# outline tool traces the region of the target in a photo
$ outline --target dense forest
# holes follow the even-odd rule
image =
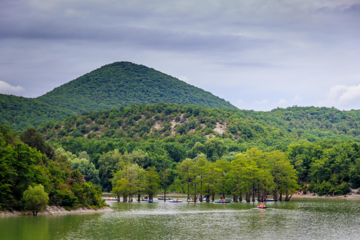
[[[97,112],[88,112],[78,116],[72,116],[60,122],[48,122],[37,128],[44,136],[47,141],[55,142],[78,137],[89,139],[123,139],[135,141],[169,139],[165,141],[183,142],[194,137],[204,137],[208,138],[212,136],[233,140],[235,144],[241,143],[242,148],[251,146],[269,150],[284,147],[292,142],[304,141],[313,142],[326,139],[341,140],[351,140],[359,142],[360,111],[341,111],[331,108],[295,107],[284,109],[276,109],[270,112],[260,112],[244,110],[237,110],[214,108],[208,108],[199,106],[158,103],[160,104],[142,105],[114,108]]]
[[[58,121],[62,120],[71,115],[75,114],[75,112],[61,108],[49,105],[50,104],[34,99],[20,97],[9,95],[0,94],[0,124],[4,124],[9,126],[13,129],[20,130],[24,130],[30,127],[38,126],[48,121]]]
[[[97,69],[61,86],[44,95],[34,99],[4,95],[0,94],[0,124],[10,125],[12,129],[24,130],[29,127],[33,126],[37,126],[48,121],[57,120],[63,120],[68,116],[81,114],[83,112],[92,110],[98,111],[114,107],[156,103],[163,102],[168,103],[191,104],[208,107],[213,107],[237,109],[228,102],[208,92],[165,74],[148,67],[127,62],[116,62]]]
[[[196,163],[201,157],[212,164],[223,159],[231,163],[242,155],[248,155],[247,151],[254,149],[268,153],[279,151],[285,154],[286,158],[296,171],[297,183],[301,189],[306,189],[305,183],[310,183],[309,190],[317,192],[322,195],[331,192],[342,194],[348,192],[350,186],[354,188],[360,187],[360,160],[359,139],[356,133],[359,122],[357,111],[346,112],[331,108],[295,107],[284,109],[276,109],[270,112],[264,112],[229,110],[189,105],[185,105],[159,103],[155,104],[114,108],[97,112],[84,113],[80,116],[72,116],[61,122],[49,122],[37,128],[47,142],[62,151],[77,158],[82,154],[87,156],[88,161],[93,164],[98,172],[99,183],[104,191],[112,191],[114,174],[121,170],[118,165],[121,159],[125,159],[132,164],[136,164],[143,169],[153,168],[161,175],[165,164],[167,169],[171,169],[166,185],[169,191],[185,191],[179,184],[179,174],[175,169],[187,158]],[[229,187],[225,192],[230,194],[234,191]],[[165,188],[164,181],[160,181],[160,188]]]
[[[50,205],[56,205],[65,207],[67,209],[82,207],[91,208],[99,208],[105,206],[104,200],[101,199],[101,188],[94,185],[91,181],[87,182],[82,174],[77,170],[71,170],[71,164],[66,155],[61,154],[44,142],[42,136],[33,129],[29,129],[18,136],[5,125],[0,125],[0,210],[25,210],[29,201],[26,201],[31,198],[28,193],[34,190],[40,189],[46,196],[46,202]]]

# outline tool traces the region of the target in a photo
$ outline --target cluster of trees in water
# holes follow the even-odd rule
[[[113,184],[111,180],[119,169],[117,165],[121,158],[129,159],[125,161],[135,164],[144,169],[154,167],[157,173],[162,173],[165,161],[167,169],[173,170],[168,175],[166,183],[168,191],[186,192],[186,189],[178,188],[179,171],[176,171],[178,165],[185,161],[185,159],[190,159],[194,162],[201,158],[205,158],[207,162],[212,163],[221,160],[226,160],[230,164],[240,156],[245,156],[247,151],[251,149],[242,148],[241,144],[227,139],[213,138],[208,139],[194,136],[183,143],[166,141],[162,140],[137,142],[131,141],[127,142],[122,139],[112,141],[67,139],[59,144],[64,149],[56,151],[63,151],[77,148],[79,152],[78,156],[83,155],[89,156],[90,160],[83,160],[83,169],[93,169],[89,171],[80,170],[89,179],[97,179],[104,191],[111,191]],[[323,195],[327,193],[344,194],[350,192],[350,187],[355,188],[360,187],[360,143],[349,141],[326,140],[313,143],[306,141],[290,144],[284,149],[274,150],[260,149],[266,154],[276,151],[281,151],[296,171],[297,182],[300,187],[299,190],[308,190]],[[160,188],[164,189],[164,181],[160,181]],[[232,194],[232,190],[228,188],[227,194]],[[93,150],[102,150],[101,154]],[[80,165],[73,164],[73,169]],[[226,177],[231,176],[228,171]],[[69,156],[73,154],[68,152]]]
[[[208,161],[204,155],[199,155],[193,159],[186,158],[173,168],[168,168],[168,164],[164,158],[162,169],[158,174],[154,167],[148,167],[146,171],[134,161],[135,159],[128,154],[121,155],[118,150],[113,151],[106,154],[106,158],[110,158],[117,163],[115,167],[116,171],[111,181],[113,186],[112,193],[116,194],[119,200],[121,194],[124,198],[123,201],[132,201],[134,194],[140,202],[140,196],[144,194],[148,195],[150,199],[157,193],[160,187],[159,183],[162,183],[164,193],[166,196],[166,187],[169,183],[169,179],[172,173],[176,176],[172,188],[176,188],[177,192],[186,192],[188,199],[192,196],[196,200],[202,201],[205,194],[207,197],[206,201],[209,201],[212,195],[212,202],[216,193],[224,195],[229,193],[233,195],[234,201],[242,200],[243,194],[247,202],[255,201],[256,196],[258,201],[263,201],[266,195],[270,193],[274,194],[274,200],[282,200],[282,196],[285,195],[285,201],[290,200],[292,193],[298,189],[296,172],[284,153],[277,151],[267,153],[257,149],[250,149],[244,153],[236,156],[234,160],[230,162],[225,159],[216,160],[215,162]]]
[[[71,164],[66,155],[56,153],[55,149],[45,143],[41,135],[33,129],[29,129],[18,136],[5,125],[0,125],[0,210],[23,210],[27,208],[33,209],[36,204],[30,204],[33,196],[40,192],[43,200],[48,204],[62,206],[68,209],[80,207],[95,208],[100,208],[106,204],[101,197],[102,192],[100,186],[94,185],[91,181],[87,182],[82,174],[77,170],[71,170]],[[46,193],[44,195],[41,189]]]

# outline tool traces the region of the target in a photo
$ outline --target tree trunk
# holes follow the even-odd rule
[[[274,192],[274,196],[273,197],[274,201],[277,201],[278,199],[277,193],[278,194],[277,192],[278,188],[278,182],[277,175],[274,180],[275,180],[276,188],[275,186]]]
[[[214,202],[215,194],[213,192],[212,197],[212,202]]]
[[[252,202],[255,202],[255,184],[253,184],[252,195]]]
[[[123,202],[127,202],[127,197],[124,193],[123,198]]]
[[[190,197],[189,192],[189,177],[188,175],[187,188],[187,199],[191,198]]]
[[[203,202],[202,187],[202,174],[201,176],[200,189],[200,202]]]
[[[246,193],[246,202],[250,202],[250,198],[251,194],[250,187],[248,193]]]
[[[242,202],[243,198],[242,200],[242,192],[240,191],[239,197],[239,201]]]
[[[141,200],[141,198],[140,200],[141,196],[139,192],[138,194],[138,202],[142,201]]]
[[[165,162],[164,160],[163,167],[163,172],[164,176],[163,177],[164,191],[164,202],[166,202],[166,167]]]
[[[276,195],[278,195],[277,190],[277,186],[274,190],[274,196],[273,197],[274,201],[277,201],[278,200],[278,196]]]
[[[117,194],[117,202],[120,202],[120,196],[121,195]]]
[[[197,198],[196,185],[195,183],[194,192],[194,202],[196,202]]]
[[[290,200],[292,196],[292,193],[289,197],[289,190],[287,190],[286,193],[285,201],[290,201]]]
[[[210,202],[210,195],[208,195],[210,194],[206,195],[206,202]]]
[[[279,200],[280,201],[282,201],[282,193],[280,193]]]

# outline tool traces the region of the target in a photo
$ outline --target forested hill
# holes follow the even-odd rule
[[[44,95],[34,99],[5,95],[0,94],[0,114],[1,112],[0,124],[4,124],[9,125],[12,129],[23,130],[31,126],[37,126],[48,121],[57,120],[64,120],[66,116],[77,115],[85,111],[97,111],[107,109],[114,107],[164,102],[167,103],[190,104],[208,107],[214,107],[235,109],[235,107],[228,102],[210,93],[165,74],[148,67],[127,62],[115,62],[95,70],[63,85]]]
[[[332,108],[298,107],[283,109],[276,109],[270,112],[262,112],[213,108],[207,108],[199,106],[158,103],[160,104],[142,105],[116,108],[95,112],[89,112],[77,117],[73,116],[62,122],[50,122],[37,128],[44,136],[46,140],[57,142],[66,137],[94,139],[112,139],[123,138],[136,141],[152,139],[170,139],[181,142],[194,137],[208,137],[215,136],[230,139],[245,146],[256,146],[262,149],[277,148],[283,145],[287,145],[292,142],[305,141],[313,142],[325,139],[360,141],[360,133],[358,129],[360,125],[360,111],[342,111]]]
[[[311,181],[310,191],[315,191],[321,195],[331,192],[342,194],[349,192],[349,183],[354,188],[360,187],[360,141],[358,128],[360,124],[360,111],[342,111],[332,108],[298,107],[262,112],[214,108],[208,108],[200,106],[159,103],[157,104],[129,106],[94,112],[83,113],[79,116],[72,116],[61,122],[48,122],[37,129],[48,143],[62,151],[69,151],[68,155],[76,154],[72,157],[88,154],[90,160],[99,170],[100,183],[104,191],[110,191],[112,187],[110,179],[114,177],[112,173],[118,171],[116,165],[120,159],[128,159],[145,169],[153,166],[157,171],[162,172],[164,160],[174,171],[170,178],[169,187],[173,191],[179,190],[176,186],[176,165],[185,162],[196,162],[204,157],[208,162],[216,163],[225,159],[230,162],[237,161],[237,156],[248,155],[257,148],[271,155],[279,150],[285,154],[297,172],[298,181]],[[270,162],[272,157],[266,157]]]
[[[84,111],[109,109],[114,106],[116,107],[143,104],[148,104],[162,102],[169,103],[190,104],[208,107],[236,108],[228,102],[210,93],[165,74],[148,67],[128,62],[115,62],[104,66],[61,86],[46,94],[38,98],[39,100],[50,103],[52,105],[70,109],[80,113]]]
[[[30,127],[39,125],[44,123],[48,121],[62,120],[71,115],[74,114],[71,110],[53,106],[45,102],[35,99],[20,97],[9,95],[0,94],[0,123],[10,126],[12,129],[23,130]]]

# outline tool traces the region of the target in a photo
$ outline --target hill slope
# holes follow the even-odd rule
[[[199,106],[158,103],[158,104],[132,106],[104,111],[87,113],[80,116],[67,118],[64,122],[42,125],[39,129],[46,139],[56,142],[69,136],[75,137],[84,137],[88,139],[112,139],[123,138],[136,141],[151,139],[162,139],[174,137],[173,141],[183,142],[190,138],[215,136],[232,139],[243,145],[255,145],[263,149],[277,147],[291,142],[308,141],[312,142],[326,139],[343,140],[354,140],[360,142],[360,132],[358,128],[360,124],[360,111],[342,111],[332,108],[298,107],[283,109],[276,109],[270,112],[261,112],[214,108],[207,108]]]
[[[230,108],[235,109],[235,107],[228,102],[210,93],[155,70],[141,65],[137,65],[129,62],[117,62],[102,67],[61,86],[46,94],[35,99],[12,96],[0,94],[0,124],[4,124],[9,125],[12,129],[21,130],[25,129],[31,126],[38,126],[48,121],[63,120],[68,116],[74,115],[92,110],[97,111],[114,107],[163,102],[169,103],[188,104],[210,107]]]
[[[73,113],[71,110],[56,107],[35,99],[20,97],[9,95],[0,94],[0,123],[2,124],[9,125],[13,129],[20,130],[25,129],[32,126],[37,126],[44,123],[48,121],[62,120]]]
[[[108,180],[112,178],[112,170],[116,169],[115,165],[120,158],[119,154],[145,168],[154,166],[158,171],[162,171],[165,158],[173,169],[186,158],[197,160],[204,157],[212,163],[222,158],[232,162],[241,153],[251,156],[258,151],[254,147],[269,152],[275,150],[279,150],[285,153],[296,170],[298,180],[312,182],[308,189],[321,195],[330,191],[336,194],[346,194],[349,190],[349,183],[355,188],[360,187],[360,133],[357,128],[360,124],[360,111],[342,111],[332,108],[298,107],[283,109],[276,109],[270,112],[261,112],[201,107],[197,106],[170,104],[159,103],[159,104],[144,105],[116,108],[71,117],[62,122],[50,123],[41,126],[37,129],[52,146],[62,147],[67,151],[78,154],[86,151],[92,161],[99,170],[102,188],[108,190],[112,187]]]
[[[132,105],[157,103],[159,102],[198,105],[208,107],[236,108],[228,102],[215,96],[210,93],[165,74],[150,68],[128,62],[116,62],[102,67],[59,87],[48,93],[38,98],[40,100],[51,104],[51,105],[70,109],[79,113],[91,110],[98,110],[109,109],[114,106],[127,106]]]

